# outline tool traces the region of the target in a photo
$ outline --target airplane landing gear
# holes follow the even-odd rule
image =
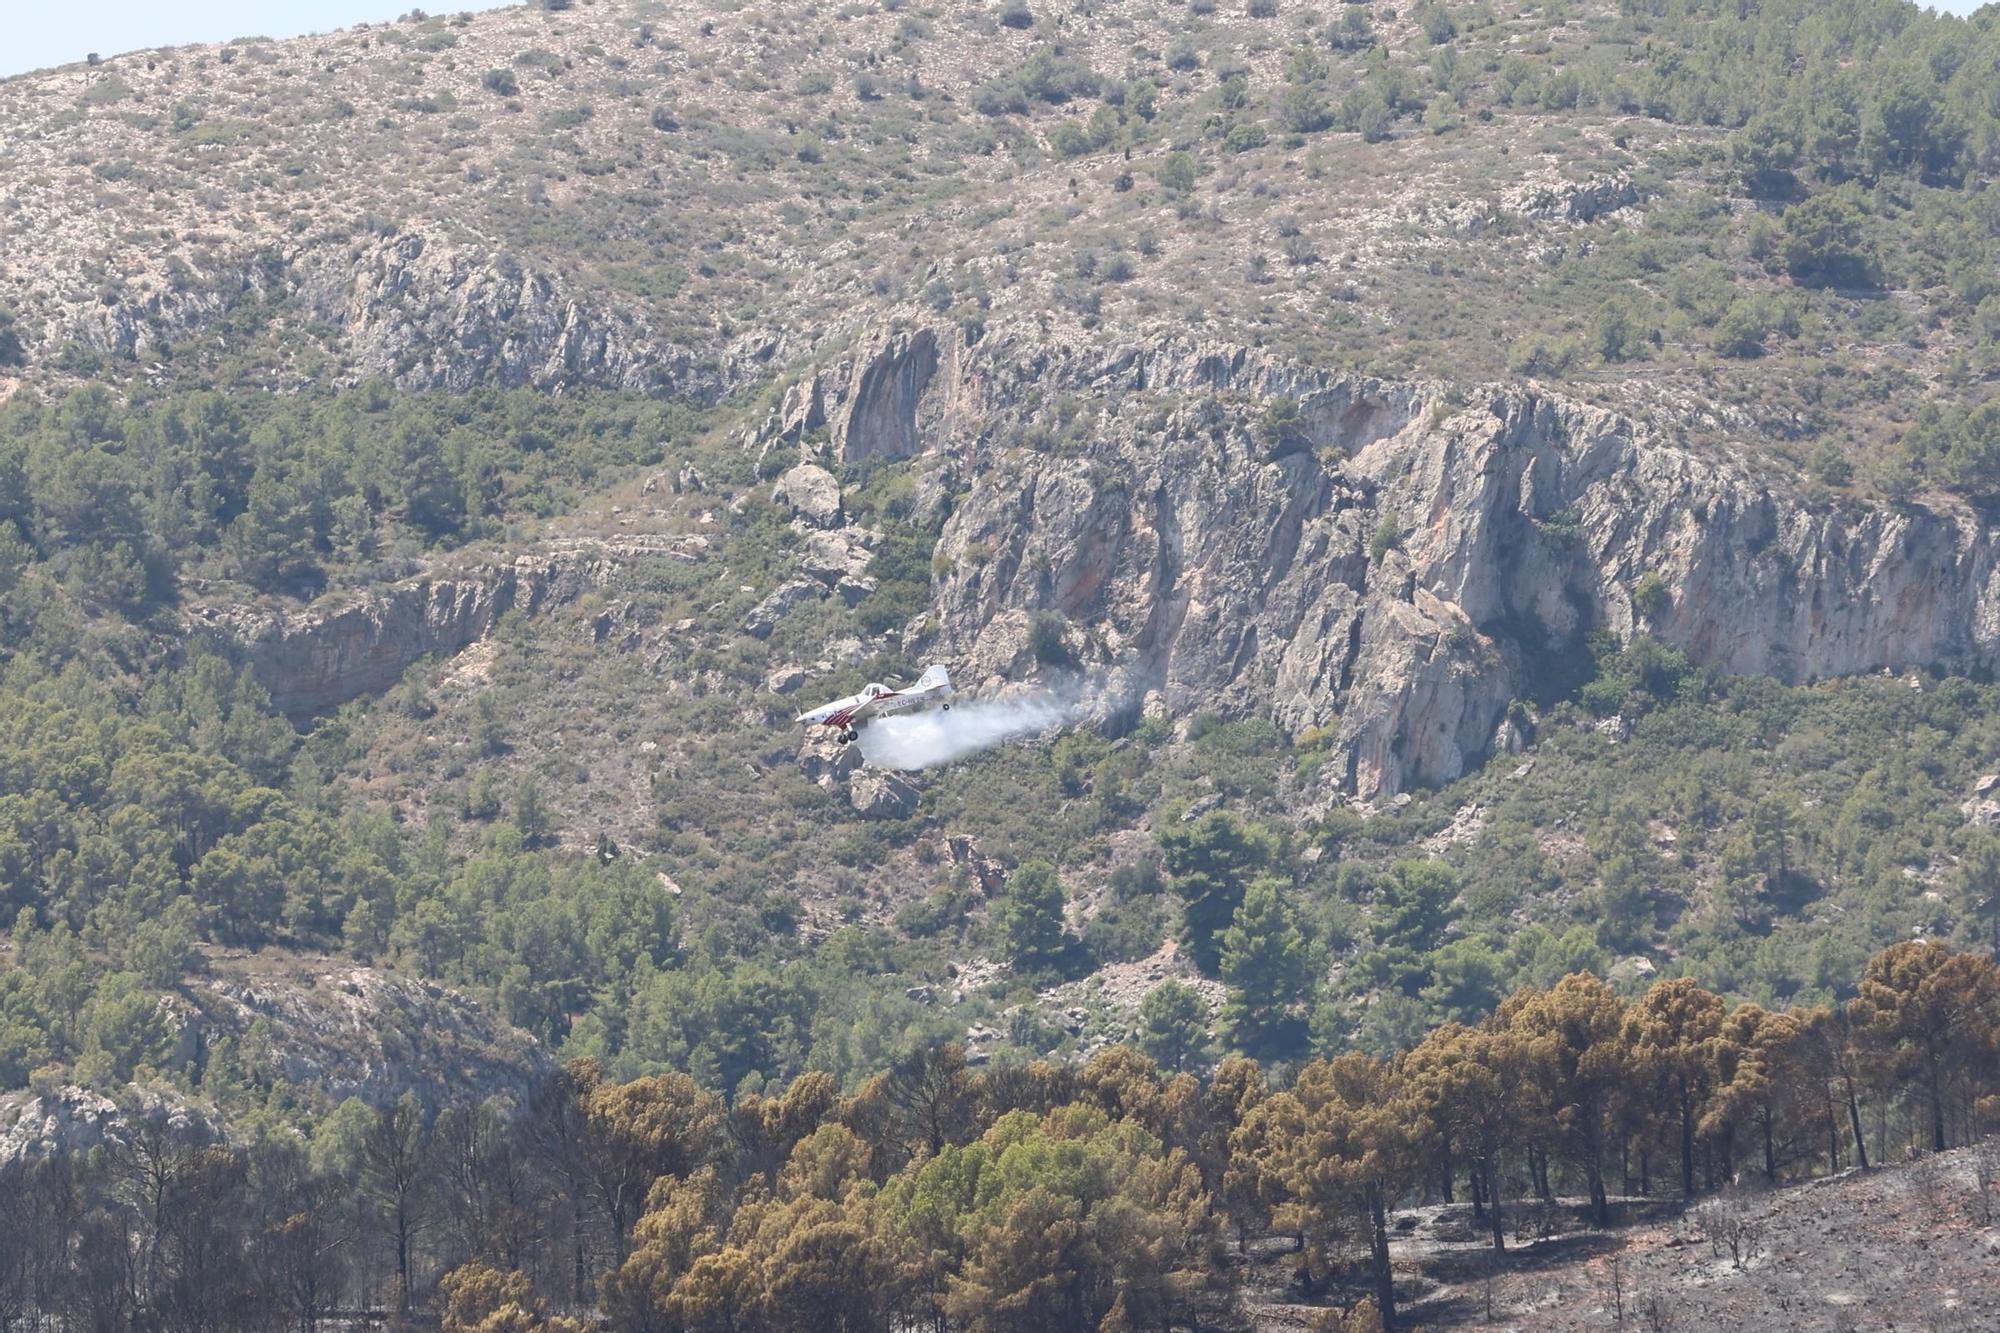
[[[840,739],[843,744],[854,744],[858,739],[858,732],[852,729],[848,729],[840,733]]]

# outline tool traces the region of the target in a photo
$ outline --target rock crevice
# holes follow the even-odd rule
[[[1792,682],[1908,665],[1983,671],[2000,655],[2000,598],[1992,531],[1967,512],[1913,507],[1898,511],[1813,504],[1726,454],[1697,454],[1621,416],[1517,384],[1450,396],[1436,385],[1391,385],[1292,366],[1258,349],[1206,347],[1184,340],[1102,349],[1032,342],[998,331],[954,359],[924,393],[957,404],[955,423],[923,440],[959,488],[941,540],[934,652],[959,657],[969,678],[1019,668],[1021,616],[1047,610],[1090,625],[1102,662],[1141,680],[1171,712],[1267,712],[1288,729],[1333,728],[1337,761],[1324,766],[1364,798],[1455,778],[1485,757],[1510,701],[1539,693],[1534,664],[1582,650],[1581,633],[1599,626],[1626,640],[1646,632],[1725,673],[1759,672]],[[1098,423],[1073,450],[1023,447],[1023,433],[1054,395],[1096,389]],[[1299,402],[1310,445],[1273,456],[1261,420],[1271,397]],[[1632,590],[1649,573],[1663,580],[1666,601],[1642,615]],[[917,419],[945,420],[920,398]]]

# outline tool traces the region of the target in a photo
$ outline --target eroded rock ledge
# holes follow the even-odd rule
[[[623,561],[656,556],[696,559],[706,543],[699,536],[595,541],[575,539],[546,544],[513,560],[464,566],[449,573],[425,575],[364,592],[331,596],[295,612],[246,606],[197,606],[188,613],[189,629],[208,636],[252,670],[279,710],[297,719],[394,686],[410,665],[427,656],[453,654],[485,637],[507,611],[536,612],[566,602],[608,582]]]
[[[1383,382],[1298,366],[1268,352],[1180,338],[1105,346],[996,331],[976,341],[942,329],[898,334],[835,370],[846,388],[834,444],[856,456],[884,447],[855,433],[863,421],[895,421],[886,452],[925,455],[928,493],[951,506],[933,591],[937,630],[924,652],[953,657],[968,680],[1031,670],[1029,626],[1037,611],[1063,615],[1074,651],[1176,714],[1268,712],[1288,729],[1333,728],[1332,781],[1364,798],[1455,778],[1506,740],[1505,713],[1596,626],[1628,639],[1643,630],[1724,672],[1760,672],[1791,682],[1914,664],[1969,671],[1993,666],[2000,634],[1993,531],[1963,509],[1819,506],[1726,453],[1692,453],[1655,428],[1524,385],[1461,387]],[[937,348],[933,374],[866,373],[902,363],[918,345]],[[1641,614],[1633,590],[1656,572],[1666,598]],[[1280,430],[1264,413],[1280,395],[1297,401],[1298,419]],[[782,444],[812,414],[777,423]]]

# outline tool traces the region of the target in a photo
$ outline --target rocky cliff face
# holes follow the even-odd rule
[[[334,356],[344,382],[378,377],[409,390],[462,391],[481,386],[558,388],[577,385],[672,393],[703,402],[719,397],[727,354],[694,349],[658,330],[643,304],[597,288],[583,291],[549,267],[532,265],[504,250],[452,243],[412,231],[391,237],[207,254],[200,269],[183,264],[175,277],[142,273],[97,300],[50,300],[26,331],[33,362],[45,362],[72,344],[114,358],[153,362],[177,347],[201,347],[223,321],[249,308],[281,329],[312,336]]]
[[[1174,340],[1101,348],[995,334],[975,345],[938,331],[939,371],[919,381],[840,370],[837,380],[881,386],[876,411],[913,424],[912,449],[932,453],[930,496],[954,505],[942,539],[934,652],[958,658],[968,678],[1030,670],[1029,613],[1059,612],[1076,647],[1176,715],[1267,711],[1288,729],[1335,731],[1334,780],[1364,798],[1457,777],[1493,747],[1510,701],[1536,693],[1535,671],[1600,625],[1625,638],[1646,631],[1725,672],[1763,672],[1791,681],[1912,664],[1984,668],[2000,653],[2000,597],[1991,532],[1964,513],[1816,508],[1726,456],[1696,455],[1624,418],[1525,387],[1485,387],[1468,396],[1318,372],[1254,350]],[[1642,616],[1632,590],[1648,572],[1661,575],[1668,599]],[[1297,424],[1265,418],[1277,396],[1298,402]]]
[[[1818,508],[1724,453],[1689,451],[1654,428],[1523,385],[1460,389],[1341,376],[1255,349],[1172,338],[1104,345],[1011,326],[977,337],[951,326],[884,334],[798,383],[755,443],[814,452],[824,441],[846,458],[922,456],[922,502],[949,507],[926,653],[954,658],[964,679],[1017,676],[1033,669],[1032,616],[1058,612],[1076,651],[1114,676],[1119,692],[1174,714],[1266,712],[1293,733],[1319,727],[1335,735],[1329,778],[1363,799],[1457,777],[1510,737],[1508,704],[1543,692],[1536,675],[1599,626],[1625,638],[1647,631],[1721,671],[1766,673],[1791,682],[1910,664],[1981,670],[2000,656],[2000,597],[1993,534],[1963,511]],[[619,556],[602,543],[579,543],[282,614],[233,609],[195,613],[197,622],[251,664],[282,710],[302,716],[392,685],[414,661],[478,641],[508,609],[534,610],[603,583]],[[831,476],[801,465],[774,492],[808,524],[803,588],[861,598],[872,533],[847,526]],[[1666,598],[1640,614],[1633,590],[1647,574],[1659,574]],[[1298,405],[1290,421],[1269,414],[1281,397]]]
[[[775,425],[775,439],[794,445],[806,444],[823,433],[838,459],[850,462],[869,457],[907,458],[918,452],[923,439],[916,415],[939,368],[941,345],[953,352],[963,346],[958,334],[925,329],[910,333],[895,333],[870,340],[859,351],[807,376],[787,390],[776,421],[767,425],[767,439]]]
[[[365,246],[325,248],[299,255],[287,275],[311,316],[335,332],[354,374],[386,378],[406,388],[464,390],[484,383],[551,388],[579,383],[631,389],[664,389],[700,399],[715,395],[714,373],[687,350],[660,338],[641,311],[598,291],[585,301],[558,278],[503,253],[447,245],[412,233]]]
[[[354,1097],[381,1106],[414,1089],[429,1105],[497,1099],[520,1106],[554,1064],[532,1037],[502,1022],[463,995],[436,983],[333,959],[273,950],[255,954],[227,953],[210,958],[210,967],[159,1002],[176,1042],[170,1059],[177,1068],[201,1070],[218,1042],[227,1039],[275,1078],[323,1092],[330,1104]],[[0,1093],[0,1165],[57,1151],[79,1151],[125,1139],[134,1113],[171,1123],[184,1137],[222,1136],[213,1110],[164,1087],[126,1090],[117,1100],[82,1087]]]
[[[324,1089],[335,1102],[354,1095],[373,1104],[387,1103],[413,1087],[433,1104],[448,1099],[476,1101],[495,1096],[519,1104],[553,1062],[536,1042],[458,992],[434,982],[332,959],[270,952],[256,955],[217,957],[209,973],[189,982],[190,1002],[177,1007],[177,1021],[182,1051],[195,1060],[220,1037],[252,1044],[275,1078]]]
[[[572,540],[548,544],[507,564],[472,565],[450,573],[418,577],[361,594],[333,596],[293,613],[242,606],[197,606],[189,612],[190,630],[206,635],[249,666],[278,709],[297,718],[394,685],[411,664],[427,656],[453,654],[486,636],[509,609],[531,613],[569,600],[608,581],[623,561],[652,556],[698,559],[705,544],[700,537],[665,537],[616,541]]]

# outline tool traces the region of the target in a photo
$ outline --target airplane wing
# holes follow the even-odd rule
[[[895,696],[886,695],[867,699],[837,714],[829,721],[850,729],[883,711],[883,700]]]
[[[827,726],[845,732],[851,732],[862,723],[882,714],[904,711],[914,707],[940,706],[949,710],[954,691],[945,668],[934,664],[911,686],[899,691],[873,681],[857,695],[840,700],[799,716],[800,722]]]
[[[839,730],[852,730],[862,722],[871,718],[883,711],[883,700],[896,697],[893,693],[870,697],[859,697],[822,716],[808,715],[805,719]]]

